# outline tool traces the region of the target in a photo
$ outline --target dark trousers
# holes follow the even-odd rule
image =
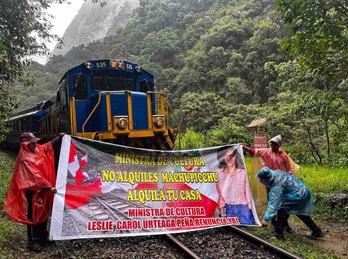
[[[48,237],[47,226],[47,220],[44,221],[37,224],[28,224],[27,227],[27,231],[28,243],[36,242],[40,243],[44,243],[46,242]],[[33,207],[32,206],[32,202],[35,191],[33,190],[26,190],[25,193],[28,205],[28,210],[27,217],[29,220],[33,220],[32,211]]]
[[[286,210],[282,208],[278,210],[277,214],[277,218],[276,231],[279,233],[283,233],[284,229],[287,224],[287,221],[289,217],[289,214],[285,211]],[[309,215],[295,215],[299,218],[305,223],[305,225],[313,231],[317,230],[318,228],[318,227],[314,222]]]

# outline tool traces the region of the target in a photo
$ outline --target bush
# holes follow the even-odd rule
[[[214,127],[207,132],[207,145],[210,146],[217,146],[229,144],[246,143],[251,143],[252,139],[250,134],[246,134],[245,127],[243,126],[236,125],[233,119],[226,117],[223,118],[219,120],[219,124],[215,127]]]
[[[345,224],[347,224],[348,220],[348,205],[347,203],[341,204],[343,203],[337,203],[332,200],[332,195],[331,194],[323,193],[313,193],[313,199],[315,206],[314,212],[312,213],[314,214],[316,218],[323,219],[333,222],[339,222]]]
[[[192,129],[188,129],[181,137],[181,149],[184,150],[201,148],[205,147],[205,135],[202,133],[197,133],[193,130]]]
[[[6,152],[0,150],[0,158],[1,156],[0,163],[0,180],[1,178],[0,185],[0,210],[2,210],[2,207],[7,196],[7,192],[10,181],[12,177],[12,172],[14,167],[15,159],[15,155],[11,153],[12,154],[4,153]]]
[[[313,158],[309,152],[305,150],[303,145],[299,144],[294,144],[296,145],[289,146],[285,146],[284,149],[289,156],[298,164],[312,164],[315,162]]]
[[[7,215],[2,211],[3,205],[5,201],[7,196],[7,192],[12,175],[13,170],[15,161],[15,155],[11,153],[10,154],[0,150],[0,180],[1,178],[0,185],[0,230],[1,228],[0,235],[0,258],[11,257],[11,255],[7,254],[2,254],[1,250],[4,251],[4,247],[8,245],[9,240],[13,241],[15,236],[20,232],[26,233],[18,229],[23,228],[23,225],[19,224],[9,221]]]
[[[348,144],[344,142],[342,142],[334,149],[338,151],[334,154],[337,154],[333,157],[332,158],[332,164],[333,166],[342,168],[345,167],[347,168],[348,166]]]

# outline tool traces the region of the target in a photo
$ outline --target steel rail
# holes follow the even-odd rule
[[[164,235],[167,239],[169,241],[177,248],[183,252],[185,253],[185,258],[194,259],[199,259],[201,258],[197,255],[191,250],[176,238],[172,235],[171,234],[168,234]]]
[[[248,232],[244,230],[239,227],[229,225],[231,226],[225,226],[221,228],[223,230],[229,233],[237,236],[244,240],[252,246],[260,250],[266,250],[271,253],[283,259],[301,259],[301,257],[290,253],[283,249],[270,243],[263,239]],[[163,234],[163,236],[173,247],[177,249],[185,255],[185,258],[194,259],[200,259],[201,257],[199,256],[178,239],[171,234]],[[101,199],[95,197],[96,201],[110,212],[111,210],[111,216],[116,219],[119,218],[108,206],[108,202]]]
[[[263,250],[266,250],[281,257],[281,258],[288,259],[301,259],[301,257],[295,255],[290,253],[285,250],[270,243],[257,236],[254,235],[238,227],[234,226],[227,226],[222,228],[225,230],[233,234],[236,234],[245,240],[248,241],[251,245],[255,246],[262,247]]]

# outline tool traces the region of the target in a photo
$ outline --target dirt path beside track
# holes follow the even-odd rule
[[[326,221],[322,221],[314,219],[315,223],[321,227],[325,234],[324,238],[317,240],[309,240],[313,245],[315,247],[322,251],[330,252],[340,258],[348,259],[348,226],[340,223],[334,223]],[[285,239],[287,235],[299,235],[304,236],[310,233],[310,230],[304,224],[300,219],[295,216],[291,215],[289,219],[289,224],[293,230],[291,234],[284,232]],[[265,204],[256,204],[257,211],[260,221],[266,208]]]

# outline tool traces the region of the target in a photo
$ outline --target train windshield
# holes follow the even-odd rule
[[[92,78],[92,89],[95,91],[117,91],[124,90],[135,91],[136,89],[136,83],[135,78],[131,77],[119,76],[112,76],[105,74],[95,74]]]

